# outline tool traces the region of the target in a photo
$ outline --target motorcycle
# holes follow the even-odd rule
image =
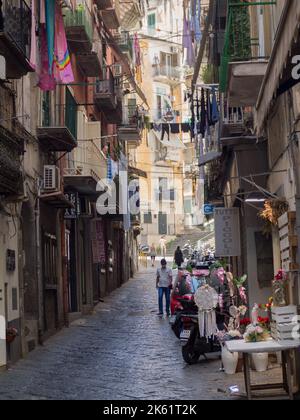
[[[205,356],[209,353],[213,353],[221,351],[220,344],[214,339],[209,339],[209,340],[204,337],[200,337],[199,325],[198,320],[198,309],[193,301],[193,305],[190,306],[190,312],[181,315],[181,319],[183,327],[180,335],[180,339],[182,346],[182,355],[185,362],[190,365],[196,364],[201,356],[208,358]]]

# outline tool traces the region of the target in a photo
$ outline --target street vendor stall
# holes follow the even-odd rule
[[[277,341],[270,339],[271,340],[261,342],[251,343],[244,340],[228,341],[226,343],[227,349],[232,353],[242,353],[244,362],[244,375],[247,399],[250,400],[253,398],[253,391],[264,390],[283,389],[291,400],[293,399],[292,368],[292,353],[299,349],[300,349],[300,340],[293,340]],[[281,383],[253,385],[251,383],[250,356],[251,354],[262,353],[271,353],[274,352],[282,352],[282,368],[283,382]]]

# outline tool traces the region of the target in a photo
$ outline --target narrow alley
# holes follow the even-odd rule
[[[86,400],[151,399],[180,399],[184,400],[201,399],[227,399],[226,391],[226,383],[219,383],[223,375],[219,373],[220,363],[217,357],[215,361],[207,362],[201,359],[197,366],[187,366],[182,359],[180,343],[171,330],[168,320],[158,318],[154,274],[154,269],[142,269],[139,275],[114,293],[96,308],[94,315],[82,319],[76,322],[69,328],[63,330],[31,354],[25,359],[20,361],[9,370],[0,374],[0,399],[82,399]]]
[[[200,359],[197,365],[189,366],[182,360],[180,343],[172,332],[167,319],[157,317],[157,306],[155,284],[155,269],[143,268],[137,276],[115,292],[96,308],[94,314],[83,318],[73,323],[71,327],[63,330],[10,369],[0,374],[0,400],[168,400],[227,400],[231,398],[229,391],[229,386],[238,386],[243,392],[243,374],[239,373],[232,377],[220,372],[221,363],[217,354],[209,356],[209,360]],[[253,374],[255,380],[261,381],[278,376],[278,369],[270,369],[263,374]]]

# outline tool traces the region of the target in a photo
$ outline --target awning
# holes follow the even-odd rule
[[[290,0],[285,2],[282,12],[282,14],[269,63],[262,85],[256,105],[257,112],[256,127],[258,134],[260,134],[271,105],[272,100],[277,92],[283,74],[287,65],[294,42],[298,37],[300,13],[300,0]]]
[[[146,106],[150,108],[148,103],[146,97],[141,89],[137,84],[136,82],[129,63],[127,57],[121,50],[115,39],[112,35],[109,30],[105,30],[107,31],[104,31],[104,35],[107,41],[109,46],[114,52],[120,62],[122,62],[124,72],[133,88]]]

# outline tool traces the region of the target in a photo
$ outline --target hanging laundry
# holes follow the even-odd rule
[[[154,131],[161,132],[162,130],[162,124],[160,123],[153,123],[153,127]]]
[[[206,110],[205,97],[205,93],[203,88],[201,91],[201,109],[200,126],[200,133],[203,137],[205,135],[206,127]]]
[[[55,0],[45,0],[46,22],[47,39],[47,43],[49,74],[52,75],[53,71],[54,56],[55,36],[55,4],[56,4]]]
[[[188,23],[185,12],[184,13],[183,31],[183,48],[185,49],[189,48],[189,42],[188,38],[190,34],[189,35],[189,30]]]
[[[56,6],[55,17],[55,25],[56,29],[55,34],[55,58],[54,56],[55,65],[54,74],[57,81],[62,83],[67,84],[74,82],[74,76],[71,63],[71,60],[68,48],[63,17],[61,8],[57,2]]]
[[[219,108],[218,105],[216,94],[216,90],[213,86],[212,91],[212,106],[211,115],[211,119],[214,124],[218,122],[220,118]]]
[[[171,133],[174,134],[179,134],[180,132],[180,124],[173,123],[172,125],[171,123]]]
[[[183,133],[189,133],[191,131],[191,127],[190,123],[182,123],[181,125],[181,129]]]
[[[168,141],[170,141],[170,125],[168,124],[162,124],[162,134],[161,138],[162,142],[164,139],[166,133],[168,136]]]
[[[56,82],[54,76],[49,74],[49,60],[47,46],[47,41],[46,24],[41,24],[40,27],[40,68],[38,72],[39,78],[38,86],[41,90],[45,91],[49,91],[54,90],[56,86]]]
[[[33,70],[36,70],[37,66],[37,39],[36,22],[37,24],[36,15],[36,0],[32,0],[32,6],[31,4],[32,9],[31,24],[31,47],[30,60],[30,64]]]
[[[201,23],[201,0],[195,0],[196,4],[195,25],[195,39],[198,44],[200,44],[202,38]]]
[[[40,0],[40,24],[46,24],[46,15],[45,4],[45,0]]]
[[[134,35],[134,44],[135,60],[135,64],[136,66],[140,66],[142,65],[141,50],[138,35],[136,32]]]
[[[212,107],[210,94],[210,90],[207,90],[206,97],[207,106],[206,104],[207,112],[207,127],[213,125],[212,118]]]
[[[109,180],[113,180],[112,162],[112,159],[109,157],[108,156],[107,163],[107,179]]]

